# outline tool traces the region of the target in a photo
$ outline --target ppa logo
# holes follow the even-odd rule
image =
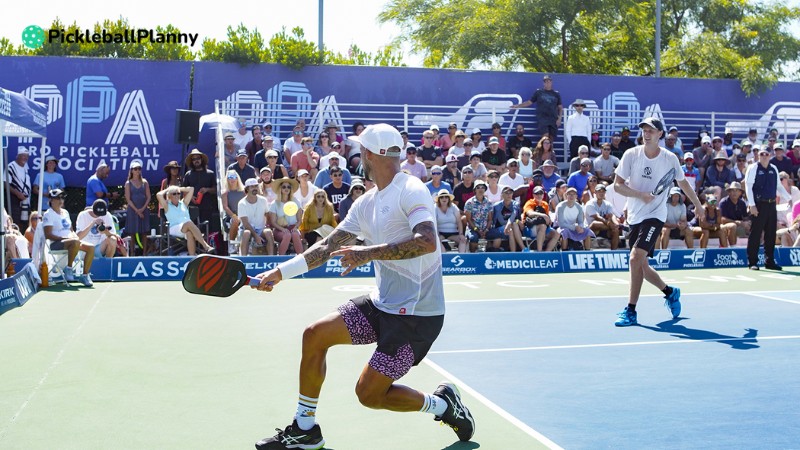
[[[795,249],[791,249],[789,253],[789,257],[792,264],[792,265],[796,266],[800,266],[800,250]]]

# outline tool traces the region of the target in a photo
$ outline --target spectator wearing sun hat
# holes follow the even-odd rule
[[[219,231],[219,226],[217,192],[217,182],[215,174],[208,167],[208,157],[198,149],[193,149],[187,156],[186,163],[190,168],[185,175],[182,184],[185,187],[193,187],[193,196],[191,204],[198,207],[200,221],[208,221],[210,231]],[[245,165],[247,159],[245,155]]]
[[[707,168],[705,177],[704,186],[711,189],[718,199],[722,198],[725,187],[729,184],[734,181],[733,173],[729,167],[730,161],[725,151],[726,150],[720,150],[713,158],[713,165]]]
[[[45,170],[43,174],[43,178],[40,179],[40,173],[37,172],[33,182],[32,189],[34,194],[39,194],[39,186],[42,179],[43,181],[42,192],[47,193],[54,189],[65,189],[65,181],[62,174],[57,172],[58,166],[58,159],[52,155],[46,157],[45,162]],[[48,202],[44,201],[42,204],[42,211],[46,211],[49,207]]]
[[[464,145],[466,139],[466,135],[463,130],[457,130],[454,134],[454,141],[452,146],[448,148],[448,152],[447,155],[453,155],[457,157],[461,157],[468,153]]]
[[[592,128],[590,118],[583,113],[586,106],[586,102],[579,98],[574,101],[572,105],[575,111],[573,114],[569,115],[565,124],[565,137],[567,138],[571,157],[577,156],[579,147],[583,145],[590,146],[590,139],[592,132]]]
[[[543,176],[542,181],[542,185],[547,193],[548,192],[556,187],[557,181],[562,180],[561,176],[557,173],[557,165],[551,160],[545,160],[539,169],[542,171]]]

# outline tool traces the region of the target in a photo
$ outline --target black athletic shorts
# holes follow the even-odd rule
[[[363,345],[377,342],[377,347],[369,362],[370,367],[384,375],[395,380],[399,379],[424,358],[440,332],[444,321],[444,316],[422,316],[390,314],[377,309],[367,294],[353,299],[337,308],[346,323],[353,345]]]
[[[631,225],[630,230],[629,237],[631,244],[631,248],[635,247],[646,251],[651,258],[654,254],[654,250],[655,244],[660,237],[661,231],[663,227],[664,223],[657,219],[647,219],[637,224]]]

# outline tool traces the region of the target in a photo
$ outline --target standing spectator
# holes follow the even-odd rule
[[[318,239],[327,237],[338,224],[334,216],[334,210],[333,206],[328,200],[324,191],[318,191],[313,195],[313,200],[306,208],[303,213],[299,229],[309,246],[314,245]],[[363,184],[360,188],[363,194]]]
[[[532,159],[532,152],[529,147],[524,147],[519,150],[519,162],[518,160],[519,168],[519,173],[523,178],[526,183],[530,181],[534,170],[538,167]]]
[[[594,159],[593,165],[594,171],[599,180],[608,183],[612,183],[614,179],[614,173],[619,164],[619,159],[615,156],[611,155],[611,147],[609,143],[604,143],[602,146],[601,155]]]
[[[460,182],[461,176],[461,172],[459,169],[458,164],[459,160],[457,156],[449,153],[445,159],[446,164],[443,170],[443,181],[453,186],[454,186]]]
[[[721,216],[721,222],[728,232],[728,241],[730,246],[735,246],[739,237],[749,236],[752,223],[747,211],[747,207],[746,203],[742,197],[744,192],[740,183],[734,180],[727,189],[728,196],[721,201],[719,205]]]
[[[333,180],[330,174],[331,170],[335,167],[342,170],[344,183],[349,184],[352,180],[352,176],[348,169],[342,167],[347,162],[344,158],[339,156],[338,152],[332,151],[328,156],[330,158],[322,158],[321,162],[325,162],[326,163],[323,169],[318,172],[315,178],[314,184],[317,188],[321,189]]]
[[[191,194],[196,194],[190,199],[185,201],[188,208],[190,200],[199,210],[199,217],[200,221],[209,221],[211,231],[218,231],[219,227],[219,217],[214,221],[214,216],[219,214],[218,208],[216,182],[216,178],[213,172],[207,168],[209,158],[198,149],[193,149],[187,157],[186,164],[191,168],[185,175],[183,181],[183,187],[193,187]],[[186,233],[186,230],[179,232]]]
[[[507,157],[514,157],[515,154],[518,154],[519,150],[523,147],[533,148],[534,146],[533,142],[529,138],[525,136],[525,130],[523,124],[516,124],[515,129],[515,135],[509,138],[507,142]]]
[[[476,150],[472,150],[470,154],[469,161],[469,167],[473,170],[474,179],[478,179],[486,181],[486,177],[488,173],[486,166],[481,162],[482,158],[482,153]],[[470,143],[468,148],[472,148]]]
[[[475,181],[474,172],[471,166],[465,166],[461,171],[462,181],[455,186],[453,190],[454,198],[454,204],[460,208],[463,208],[467,201],[475,195],[474,188],[475,190]]]
[[[95,174],[88,178],[86,188],[86,206],[91,206],[97,198],[102,198],[107,204],[110,198],[112,200],[119,198],[119,193],[115,192],[110,194],[108,189],[103,180],[109,176],[110,172],[109,166],[106,163],[102,162],[97,166]]]
[[[19,229],[23,229],[28,220],[31,208],[30,199],[32,186],[27,164],[29,157],[28,149],[20,149],[14,161],[10,162],[7,169],[7,174],[6,189],[10,190],[11,195],[10,206],[11,216],[13,221]]]
[[[242,118],[237,119],[238,127],[236,134],[234,132],[234,141],[238,148],[246,148],[247,143],[251,140],[251,135],[247,132],[247,128],[246,119]]]
[[[507,146],[506,142],[501,132],[501,125],[498,123],[493,123],[491,130],[491,135],[490,140],[492,136],[497,139],[499,144],[499,149],[508,155]],[[513,154],[509,157],[517,158],[517,154]]]
[[[618,146],[619,150],[624,153],[627,150],[636,146],[636,143],[630,137],[630,130],[628,126],[621,128],[621,133],[620,140]]]
[[[302,169],[306,170],[309,175],[315,178],[318,172],[318,168],[320,157],[318,153],[314,151],[313,145],[313,141],[311,137],[303,137],[301,141],[302,150],[293,154],[291,160],[291,173],[296,174]]]
[[[46,157],[45,164],[46,164],[43,179],[43,192],[46,193],[54,189],[65,189],[65,181],[62,174],[61,174],[56,171],[58,167],[58,159],[54,156],[51,155]],[[40,175],[38,172],[33,180],[32,190],[34,194],[41,195],[39,189],[40,179]],[[47,201],[42,201],[42,210],[45,211],[49,206]]]
[[[248,156],[246,150],[239,150],[236,154],[236,162],[227,166],[227,170],[231,170],[236,171],[240,178],[246,180],[252,178],[256,178],[256,168],[248,163]]]
[[[466,223],[468,228],[465,235],[470,244],[470,252],[475,252],[478,246],[479,240],[487,238],[492,219],[492,203],[485,195],[487,188],[487,184],[481,180],[476,180],[474,184],[474,196],[468,199],[464,205],[464,211]]]
[[[450,193],[452,193],[452,186],[448,183],[443,181],[443,168],[439,166],[433,166],[431,169],[431,180],[425,183],[425,185],[428,189],[432,196],[436,195],[440,190],[445,190]]]
[[[64,270],[65,279],[69,282],[76,281],[72,266],[79,251],[85,251],[83,263],[83,273],[78,279],[84,286],[89,287],[93,286],[90,273],[94,257],[94,246],[81,241],[81,237],[72,229],[72,222],[69,212],[63,208],[64,200],[64,192],[58,188],[49,192],[49,198],[50,208],[44,213],[42,223],[45,237],[51,242],[49,250],[59,250],[66,249],[68,253],[67,264]],[[79,231],[85,236],[88,232],[88,228]]]
[[[536,248],[538,252],[547,251],[552,251],[558,243],[558,238],[559,234],[552,228],[552,220],[549,214],[549,204],[544,198],[545,194],[544,189],[540,186],[533,187],[532,197],[525,204],[523,208],[523,213],[525,229],[525,235],[532,239],[536,242]]]
[[[268,217],[270,225],[273,230],[275,241],[278,242],[278,255],[286,255],[289,245],[292,242],[295,253],[299,255],[303,252],[303,247],[300,232],[297,225],[302,219],[302,210],[298,208],[296,213],[290,216],[285,213],[285,205],[290,202],[293,202],[292,196],[298,188],[298,184],[296,180],[289,178],[276,179],[272,186],[277,196],[276,201],[271,205],[268,213]]]
[[[547,160],[555,161],[555,155],[552,144],[552,140],[549,136],[545,136],[540,139],[537,144],[533,151],[533,155],[532,157],[535,163],[540,166]]]
[[[677,187],[670,188],[670,199],[667,205],[667,216],[662,230],[658,248],[664,249],[668,248],[670,239],[683,239],[688,249],[693,248],[694,242],[694,234],[692,228],[688,226],[687,213],[687,209],[682,197],[681,188]]]
[[[339,216],[341,221],[344,221],[353,203],[362,195],[367,191],[363,181],[359,178],[354,178],[351,182],[348,196],[341,201],[339,205]]]
[[[447,251],[450,249],[444,247],[444,240],[451,240],[457,243],[458,253],[466,253],[467,243],[464,233],[460,210],[453,202],[454,196],[446,190],[442,189],[434,196],[437,230],[439,234],[439,239],[442,243],[443,251]]]
[[[494,170],[503,173],[505,170],[507,156],[505,152],[499,149],[499,140],[495,137],[491,137],[488,142],[488,150],[482,153],[482,161],[488,170]]]
[[[619,247],[620,229],[620,225],[613,211],[613,205],[605,199],[606,195],[606,185],[594,183],[597,185],[592,188],[596,195],[584,205],[584,211],[589,227],[595,235],[605,232],[610,240],[610,246],[611,250],[615,250]]]
[[[106,257],[110,258],[114,256],[118,248],[122,249],[122,256],[127,256],[127,252],[116,234],[116,230],[111,217],[107,212],[107,204],[101,199],[97,199],[92,206],[79,213],[76,219],[76,226],[77,234],[83,244],[88,244],[94,247],[93,253],[95,257]]]
[[[238,213],[238,208],[239,202],[246,196],[244,185],[235,170],[229,170],[226,174],[226,182],[221,195],[222,204],[224,212],[223,221],[228,228],[228,242],[234,242],[238,236],[239,228],[241,223]]]
[[[125,233],[130,236],[134,243],[138,245],[140,249],[144,250],[145,238],[150,229],[150,212],[148,207],[151,199],[150,187],[148,181],[142,177],[142,165],[140,161],[136,160],[131,162],[128,178],[124,187],[127,203]]]
[[[164,212],[170,226],[168,232],[173,236],[186,239],[188,255],[195,256],[198,243],[207,253],[213,253],[214,249],[204,239],[197,225],[191,220],[188,208],[189,203],[192,201],[194,190],[192,186],[179,187],[173,186],[169,186],[164,190],[160,191],[155,195]]]
[[[417,149],[413,147],[406,148],[406,160],[401,163],[401,170],[406,171],[411,175],[419,178],[422,182],[426,182],[428,178],[425,164],[417,161]]]
[[[434,132],[430,130],[423,131],[423,144],[417,148],[417,154],[428,171],[434,166],[439,166],[443,164],[442,149],[434,145],[434,138],[435,140]]]
[[[578,195],[575,187],[568,187],[566,191],[566,200],[559,203],[556,208],[557,223],[562,237],[562,249],[575,250],[591,250],[591,238],[595,237],[594,232],[590,229],[586,227],[585,213],[583,207],[577,200]]]
[[[223,152],[224,158],[224,168],[236,163],[236,157],[237,153],[240,149],[244,151],[245,156],[247,156],[247,153],[245,149],[242,149],[236,145],[235,140],[234,134],[230,132],[226,132],[224,136]],[[214,155],[215,160],[217,160],[219,156],[218,151]]]
[[[521,217],[521,209],[519,203],[513,199],[514,189],[508,186],[501,186],[501,191],[502,199],[492,206],[492,225],[486,239],[493,240],[492,246],[499,249],[502,241],[506,235],[509,242],[509,247],[511,252],[525,249],[520,228],[518,223]]]
[[[585,145],[588,149],[590,145],[590,137],[592,133],[592,128],[590,118],[583,114],[586,105],[584,100],[580,99],[576,99],[572,105],[576,111],[568,117],[565,126],[565,133],[568,143],[571,157],[577,157],[579,147]]]
[[[539,137],[549,136],[552,140],[557,138],[557,130],[561,125],[563,110],[562,100],[559,92],[554,90],[551,75],[545,75],[543,78],[543,88],[536,90],[533,94],[530,99],[520,104],[511,106],[511,109],[526,107],[535,104],[537,121],[538,125]]]
[[[262,128],[258,125],[254,125],[251,130],[252,140],[246,144],[244,148],[249,159],[255,163],[255,155],[258,151],[262,149]]]
[[[542,185],[546,192],[548,192],[552,189],[556,187],[556,183],[562,179],[556,171],[557,167],[552,160],[546,160],[540,167],[543,174]]]
[[[506,162],[507,172],[502,175],[499,180],[499,184],[505,185],[510,187],[515,190],[519,187],[524,185],[525,183],[523,176],[519,175],[518,172],[519,164],[517,160],[512,158]]]
[[[163,190],[170,186],[176,186],[180,187],[182,184],[182,177],[180,172],[181,168],[180,164],[176,161],[171,161],[162,168],[166,175],[167,176],[161,180],[160,190]],[[161,208],[159,203],[159,216],[161,213]]]
[[[330,171],[330,175],[332,179],[332,182],[327,184],[323,188],[327,195],[329,200],[334,206],[335,211],[338,212],[340,202],[349,194],[349,184],[343,182],[343,173],[341,168],[337,167],[331,167]],[[278,193],[277,188],[280,186],[275,186],[275,192]],[[337,221],[342,220],[337,217]]]
[[[259,194],[259,184],[257,180],[253,179],[247,179],[244,186],[245,197],[240,200],[237,206],[237,212],[240,222],[239,230],[242,234],[239,249],[239,256],[246,256],[250,253],[251,239],[257,248],[264,248],[267,255],[273,255],[275,248],[273,231],[268,227],[267,216],[270,207],[265,197]]]

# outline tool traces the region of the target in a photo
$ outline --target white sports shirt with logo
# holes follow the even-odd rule
[[[354,202],[344,221],[337,228],[364,238],[367,245],[400,243],[414,238],[413,228],[423,222],[431,222],[435,226],[434,204],[429,191],[419,178],[403,173],[398,173],[387,187],[380,191],[376,188],[371,189]],[[374,260],[377,289],[369,294],[378,309],[391,314],[426,316],[442,315],[445,311],[440,247],[436,245],[436,251],[414,258],[402,260]]]
[[[664,148],[660,148],[659,154],[654,158],[650,159],[645,155],[644,146],[640,145],[630,149],[625,152],[615,173],[627,181],[629,186],[636,191],[652,192],[660,180],[671,169],[675,169],[675,180],[679,181],[685,178],[677,156]],[[632,225],[638,224],[647,219],[655,218],[665,223],[667,215],[667,200],[669,196],[669,187],[649,203],[634,197],[627,197],[628,223]]]

